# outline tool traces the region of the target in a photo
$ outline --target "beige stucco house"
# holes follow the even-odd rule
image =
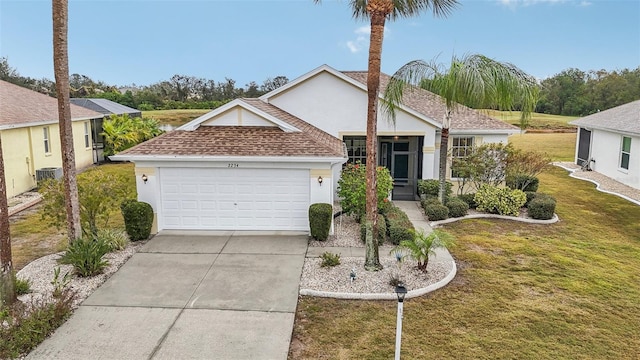
[[[156,217],[155,231],[167,229],[216,230],[275,230],[308,231],[308,208],[310,204],[320,202],[333,203],[342,166],[345,162],[366,161],[365,147],[367,104],[366,72],[343,72],[324,65],[257,99],[237,99],[200,117],[177,129],[118,154],[110,159],[135,162],[138,199],[152,204]],[[439,96],[421,89],[406,94],[393,126],[379,110],[378,129],[378,165],[388,167],[394,179],[393,199],[415,199],[417,180],[437,178],[441,129],[446,107]],[[509,135],[519,132],[518,128],[461,105],[450,125],[450,142],[454,154],[463,154],[473,147],[483,143],[506,142]],[[381,89],[386,87],[390,76],[382,74]]]
[[[7,196],[12,197],[35,188],[37,184],[36,175],[44,169],[53,168],[61,168],[62,164],[58,119],[57,99],[4,81],[0,81],[0,130],[7,188]],[[71,104],[72,121],[76,167],[80,169],[93,164],[93,158],[90,120],[104,117],[100,113]],[[61,174],[60,170],[54,172]]]

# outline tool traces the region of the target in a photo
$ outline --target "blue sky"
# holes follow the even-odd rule
[[[281,75],[293,79],[325,63],[339,70],[367,70],[368,22],[351,18],[348,1],[325,1],[315,6],[311,0],[289,1],[212,1],[121,1],[69,0],[69,46],[70,70],[113,85],[148,85],[180,73],[220,81],[226,77],[234,79],[241,86],[253,80],[261,84],[264,79]],[[462,0],[460,5],[448,18],[434,18],[431,13],[387,23],[381,69],[390,75],[409,60],[438,58],[445,64],[453,54],[480,53],[497,60],[510,62],[536,77],[545,78],[571,67],[583,70],[635,68],[640,65],[640,0]],[[51,1],[0,0],[0,56],[8,58],[10,64],[24,76],[53,78]]]

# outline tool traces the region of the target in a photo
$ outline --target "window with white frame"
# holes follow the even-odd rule
[[[90,147],[89,128],[89,122],[85,122],[84,125],[84,138],[85,148],[89,148]]]
[[[359,162],[366,165],[366,136],[344,136],[343,140],[346,146],[348,153],[348,163],[354,163]]]
[[[631,148],[631,138],[629,137],[623,136],[622,139],[621,149],[620,164],[620,168],[627,170],[629,169],[630,156]]]
[[[43,127],[43,139],[44,149],[46,154],[50,154],[51,152],[50,135],[49,131],[49,127]]]
[[[452,147],[452,158],[465,158],[471,154],[473,150],[474,142],[474,137],[451,137]],[[460,176],[456,172],[452,170],[451,178],[456,178]]]

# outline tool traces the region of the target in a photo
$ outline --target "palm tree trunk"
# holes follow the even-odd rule
[[[0,139],[0,268],[0,304],[11,305],[15,300],[15,285],[13,281],[13,274],[10,233],[8,207],[4,167],[1,138]]]
[[[73,144],[73,138],[69,94],[69,77],[68,54],[68,0],[53,0],[52,4],[53,22],[53,40],[54,72],[56,83],[58,106],[60,138],[61,142],[62,162],[64,177],[65,201],[67,216],[67,234],[70,242],[80,238],[82,233],[81,229],[79,200],[76,176],[75,155]]]
[[[377,238],[377,180],[376,176],[377,164],[377,118],[380,81],[381,57],[384,29],[386,18],[393,8],[391,2],[387,0],[375,0],[369,2],[367,6],[371,21],[371,28],[369,52],[367,85],[368,95],[367,130],[366,139],[367,160],[366,173],[366,220],[365,227],[366,231],[365,240],[366,253],[365,264],[365,269],[369,271],[379,271],[382,267],[379,257]]]
[[[449,127],[443,127],[441,133],[441,138],[439,160],[439,199],[442,204],[445,204],[446,190],[446,180],[448,144],[449,134]]]

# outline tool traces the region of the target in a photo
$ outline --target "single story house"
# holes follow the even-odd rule
[[[633,188],[640,189],[640,99],[632,102],[574,120],[569,123],[578,126],[578,135],[576,140],[575,163],[583,166],[587,161],[591,169]]]
[[[57,99],[5,81],[0,81],[0,135],[2,139],[2,148],[8,197],[13,197],[36,187],[38,178],[55,177],[61,176],[62,158],[59,131],[58,106]],[[76,167],[80,169],[93,164],[92,149],[91,127],[90,122],[95,119],[100,119],[104,116],[97,112],[75,105],[71,105],[72,123]]]
[[[122,115],[127,114],[130,118],[142,117],[142,111],[123,105],[107,99],[97,98],[71,98],[70,103],[95,111],[104,115],[104,117],[108,117],[111,115]],[[93,157],[94,163],[99,163],[104,161],[103,148],[104,150],[103,123],[103,118],[92,119],[91,126],[91,130],[93,145]]]
[[[283,86],[255,99],[237,99],[163,135],[111,157],[115,161],[135,161],[139,200],[151,203],[156,216],[154,231],[166,229],[264,230],[308,230],[308,206],[317,202],[333,203],[343,162],[366,161],[365,147],[367,103],[366,72],[340,72],[324,64]],[[415,199],[417,180],[437,178],[441,128],[446,109],[441,97],[421,89],[405,94],[394,124],[390,124],[380,110],[378,122],[378,165],[388,167],[394,179],[393,199]],[[519,132],[518,128],[466,107],[460,107],[453,118],[450,130],[450,145],[455,154],[463,154],[474,146],[490,142],[506,142],[509,135]],[[382,90],[387,85],[390,77],[384,74],[380,77]]]

